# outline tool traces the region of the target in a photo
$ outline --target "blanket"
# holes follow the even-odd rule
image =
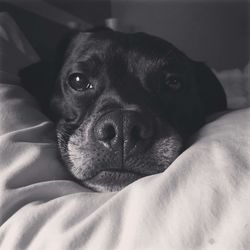
[[[243,109],[226,114],[207,124],[196,134],[190,147],[179,156],[165,172],[143,178],[131,184],[119,192],[96,193],[79,185],[72,180],[61,163],[56,144],[54,124],[41,113],[34,99],[21,87],[14,83],[17,79],[12,71],[7,73],[3,67],[1,72],[0,97],[0,249],[6,250],[15,249],[19,250],[28,249],[71,249],[108,250],[115,249],[134,250],[188,249],[245,250],[250,249],[250,108]]]

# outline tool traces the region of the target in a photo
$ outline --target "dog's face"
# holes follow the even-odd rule
[[[209,95],[198,81],[196,63],[191,60],[169,43],[158,38],[142,33],[130,34],[108,31],[93,33],[80,33],[73,39],[65,56],[65,60],[60,72],[55,95],[52,104],[59,117],[58,127],[57,125],[58,142],[62,158],[72,175],[84,185],[96,191],[116,191],[144,176],[155,174],[164,171],[176,158],[180,153],[186,138],[203,124],[207,113],[215,111],[213,107],[214,103],[218,104],[216,109],[223,109],[225,105],[223,92],[218,82],[210,84],[218,92],[215,97],[219,96],[222,101],[210,100],[211,104],[205,103],[204,94]],[[213,81],[217,81],[214,77]]]

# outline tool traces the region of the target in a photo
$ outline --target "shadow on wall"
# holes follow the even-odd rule
[[[77,22],[82,20],[80,29],[86,29],[93,25],[104,25],[104,19],[111,16],[110,9],[110,0],[41,0],[37,1],[31,0],[0,0],[0,12],[8,12],[18,25],[42,60],[49,61],[54,60],[58,44],[65,38],[65,35],[69,33],[74,28],[78,29]]]
[[[104,20],[110,16],[111,14],[110,4],[110,0],[42,0],[56,7],[72,14],[83,19],[85,21],[92,24],[97,26],[105,24],[104,23],[103,19]]]
[[[222,0],[218,1],[214,0],[207,1],[203,0],[191,1],[186,2],[182,1],[165,0],[147,1],[141,0],[133,1],[111,0],[112,12],[112,16],[119,19],[123,30],[128,31],[142,31],[159,36],[167,40],[183,51],[189,56],[194,59],[206,62],[210,66],[219,70],[233,68],[243,68],[249,60],[249,51],[250,41],[249,37],[250,19],[250,6],[247,0],[231,1]]]

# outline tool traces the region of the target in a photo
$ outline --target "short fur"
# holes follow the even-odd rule
[[[57,115],[58,119],[57,131],[59,148],[65,165],[76,179],[84,185],[96,191],[116,191],[141,177],[158,173],[163,171],[172,163],[185,147],[185,142],[189,136],[200,128],[205,122],[206,116],[226,109],[226,98],[222,87],[210,69],[204,64],[190,59],[171,44],[159,38],[143,33],[128,34],[107,30],[96,32],[80,32],[73,38],[65,54],[63,64],[57,82],[53,99],[51,106]],[[84,74],[93,85],[93,89],[84,91],[77,91],[71,88],[68,83],[69,75],[75,72]],[[171,74],[181,80],[181,88],[176,91],[165,86],[166,80]],[[107,143],[99,139],[98,135],[105,133],[108,125],[114,132],[114,136]]]

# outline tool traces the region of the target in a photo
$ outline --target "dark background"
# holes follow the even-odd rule
[[[130,32],[139,31],[144,31],[161,37],[171,42],[193,59],[200,60],[206,62],[209,66],[219,70],[224,69],[238,68],[243,69],[249,60],[249,50],[250,6],[248,0],[193,0],[189,1],[173,0],[153,0],[149,1],[143,0],[72,0],[31,0],[27,1],[17,0],[0,0],[0,11],[8,11],[15,19],[41,57],[46,59],[54,56],[54,52],[57,44],[69,29],[68,26],[77,25],[81,22],[81,30],[90,26],[103,25],[106,18],[114,17],[119,20],[119,26],[121,30]]]

